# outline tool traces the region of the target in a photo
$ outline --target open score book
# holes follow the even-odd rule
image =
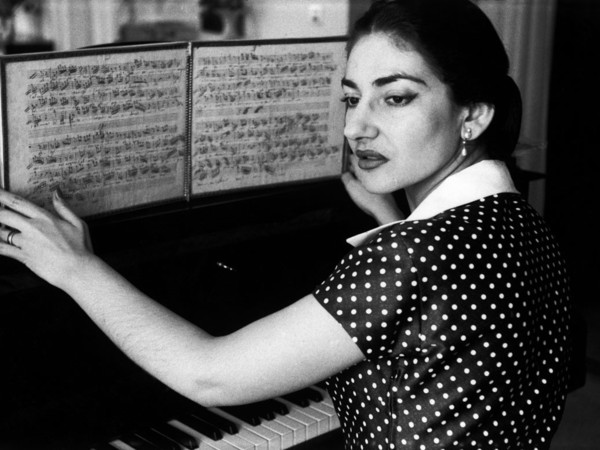
[[[341,174],[344,163],[343,119],[344,111],[340,83],[344,69],[344,38],[258,41],[190,42],[100,48],[74,51],[0,57],[1,141],[1,186],[44,206],[49,206],[52,191],[58,187],[70,205],[80,216],[91,216],[237,190],[336,177]]]

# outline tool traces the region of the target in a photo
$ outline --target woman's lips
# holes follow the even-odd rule
[[[363,170],[372,170],[380,166],[388,161],[388,159],[379,153],[375,151],[369,150],[356,150],[355,153],[357,160],[358,167]]]

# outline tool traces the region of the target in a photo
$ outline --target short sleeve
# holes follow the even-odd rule
[[[418,338],[418,276],[411,260],[410,251],[393,228],[381,232],[370,242],[355,248],[337,265],[333,272],[313,293],[322,306],[340,323],[367,357],[381,357],[390,355],[415,346]]]

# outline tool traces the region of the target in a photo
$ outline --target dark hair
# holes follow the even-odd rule
[[[522,108],[521,97],[518,87],[508,74],[509,60],[504,46],[493,25],[485,14],[469,0],[376,0],[368,11],[356,23],[350,35],[347,47],[348,54],[357,42],[366,35],[379,32],[387,35],[401,47],[407,43],[423,56],[443,82],[449,85],[455,101],[462,105],[480,102],[493,104],[495,108],[494,120],[479,139],[493,158],[508,160],[516,145],[520,132]]]

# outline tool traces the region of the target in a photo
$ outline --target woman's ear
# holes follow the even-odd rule
[[[494,105],[487,103],[473,103],[468,108],[468,112],[464,124],[464,129],[471,129],[471,139],[477,139],[489,126],[494,116],[495,110]]]

